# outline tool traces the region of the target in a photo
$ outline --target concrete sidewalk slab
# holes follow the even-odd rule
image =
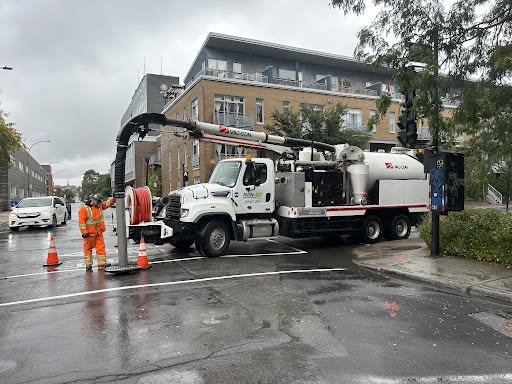
[[[460,291],[467,294],[489,297],[512,302],[512,269],[501,265],[456,257],[444,256],[434,258],[430,256],[430,250],[422,239],[417,238],[397,241],[383,241],[379,243],[358,248],[354,250],[355,258],[354,262],[361,267],[383,272],[390,273],[425,282],[435,286],[444,287]]]

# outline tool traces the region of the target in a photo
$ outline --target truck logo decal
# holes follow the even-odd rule
[[[239,195],[239,193],[237,192],[236,193],[235,191],[234,196],[236,199]]]
[[[408,166],[406,165],[393,165],[393,163],[386,162],[384,163],[386,168],[387,169],[391,169],[404,170],[408,169]]]
[[[228,127],[221,125],[219,125],[219,133],[227,134],[235,136],[244,137],[248,137],[250,138],[252,136],[250,131],[247,131],[243,129],[231,129]]]

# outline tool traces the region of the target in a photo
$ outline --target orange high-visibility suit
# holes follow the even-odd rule
[[[116,199],[110,198],[105,201],[101,202],[100,206],[94,206],[82,205],[78,212],[78,222],[81,234],[88,234],[89,236],[83,239],[84,262],[86,267],[91,267],[93,262],[92,257],[92,251],[95,247],[96,251],[97,261],[100,268],[104,267],[106,262],[106,253],[103,232],[105,232],[106,228],[102,211],[111,206]]]

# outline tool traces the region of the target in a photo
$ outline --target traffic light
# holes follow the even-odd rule
[[[402,111],[397,124],[400,129],[398,133],[397,138],[404,148],[415,148],[417,140],[417,126],[415,117],[413,109],[413,102],[415,95],[415,91],[413,91],[412,94],[408,93],[404,93],[405,99],[399,104],[404,108]]]

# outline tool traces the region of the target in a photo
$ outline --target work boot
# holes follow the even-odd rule
[[[86,269],[86,272],[92,272],[92,265],[87,265],[85,269]]]
[[[102,264],[98,265],[98,270],[102,270],[106,267],[108,267],[112,265],[109,263],[105,263],[107,264]]]

